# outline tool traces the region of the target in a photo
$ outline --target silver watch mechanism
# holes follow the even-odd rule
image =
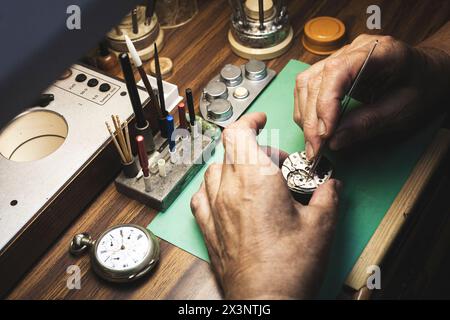
[[[292,153],[284,162],[281,169],[283,176],[286,180],[288,188],[294,193],[306,195],[311,195],[316,190],[318,186],[324,183],[331,178],[333,172],[330,161],[322,156],[320,161],[317,166],[315,171],[310,178],[309,173],[312,165],[313,165],[312,161],[307,160],[305,151]]]

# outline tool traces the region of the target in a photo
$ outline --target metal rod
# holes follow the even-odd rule
[[[189,88],[188,87],[185,91],[186,95],[186,100],[188,108],[190,124],[192,126],[194,126],[196,121],[195,116],[195,112],[193,99],[192,90]]]
[[[156,1],[157,0],[147,0],[146,5],[146,9],[145,14],[146,18],[145,23],[146,25],[150,25],[152,17],[153,17]]]
[[[138,34],[139,30],[138,24],[137,11],[137,7],[132,10],[131,19],[132,17],[132,30],[134,34]]]
[[[156,100],[155,100],[157,103],[159,112],[158,116],[159,116],[158,122],[160,130],[161,136],[161,137],[166,138],[167,138],[167,129],[166,116],[162,115],[161,112],[159,105],[159,93],[157,89],[154,89],[154,93],[156,97]]]
[[[258,0],[259,18],[259,28],[260,30],[264,30],[265,29],[264,22],[264,0]]]
[[[172,115],[168,115],[166,118],[167,124],[167,132],[169,143],[169,148],[172,153],[175,149],[175,137],[173,137],[174,129],[174,119]]]
[[[178,105],[179,121],[179,127],[185,129],[189,128],[188,127],[188,125],[186,117],[185,104],[182,102],[181,101]]]
[[[143,173],[144,177],[148,177],[149,175],[148,158],[147,153],[145,147],[144,137],[142,135],[137,135],[136,138],[135,137],[138,149],[138,157]]]
[[[149,81],[146,73],[143,67],[142,61],[133,43],[130,38],[126,35],[124,35],[124,36],[128,50],[134,63],[137,68],[141,78],[148,93],[151,99],[150,103],[152,108],[156,108],[158,113],[159,115],[160,113],[159,106],[155,95],[152,87]]]
[[[145,118],[143,113],[141,101],[139,96],[135,80],[130,61],[128,56],[125,52],[119,55],[119,59],[125,79],[126,84],[132,106],[136,119],[136,123],[138,127],[142,128],[147,126],[147,122]]]
[[[165,106],[165,102],[163,85],[161,73],[160,66],[158,51],[156,44],[155,42],[154,45],[154,53],[155,67],[158,90],[161,112],[162,116],[165,117],[169,114],[168,113]]]

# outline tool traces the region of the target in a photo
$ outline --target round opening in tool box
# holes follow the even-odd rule
[[[0,154],[11,161],[22,162],[32,161],[44,158],[57,150],[63,143],[67,137],[68,129],[67,123],[61,115],[51,110],[30,110],[18,116],[9,123],[0,133]]]

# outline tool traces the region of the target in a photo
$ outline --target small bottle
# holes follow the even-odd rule
[[[98,68],[104,71],[110,71],[118,67],[118,60],[116,56],[112,53],[109,50],[108,45],[106,40],[103,40],[103,41],[99,43],[99,54],[96,58],[96,63]]]

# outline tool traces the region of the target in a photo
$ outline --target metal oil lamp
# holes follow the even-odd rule
[[[289,47],[293,38],[293,31],[289,23],[287,10],[286,1],[282,0],[229,0],[233,13],[231,20],[231,27],[228,34],[228,39],[234,52],[240,56],[249,59],[267,60],[282,55]]]

